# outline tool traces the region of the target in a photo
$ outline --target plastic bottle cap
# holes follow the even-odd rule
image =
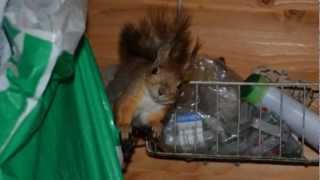
[[[268,88],[268,86],[264,85],[243,85],[245,86],[241,86],[241,99],[252,104],[256,105],[261,102],[261,101],[265,94]],[[245,82],[264,83],[265,83],[269,82],[267,78],[261,75],[257,74],[251,74],[245,81]]]

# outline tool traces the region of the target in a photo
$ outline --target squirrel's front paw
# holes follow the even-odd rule
[[[147,139],[153,136],[153,132],[151,127],[147,125],[143,125],[141,126],[133,126],[132,134],[135,138],[136,137],[144,139]]]
[[[161,134],[162,130],[162,126],[160,125],[155,125],[157,126],[152,126],[153,136],[154,137],[159,137]]]
[[[120,129],[121,135],[121,139],[126,139],[130,138],[130,136],[132,133],[132,127],[129,125],[119,125],[118,128]]]

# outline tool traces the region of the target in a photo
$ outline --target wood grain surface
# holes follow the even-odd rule
[[[202,53],[212,56],[224,56],[228,65],[245,77],[251,72],[254,67],[261,65],[268,65],[275,68],[285,69],[289,71],[291,77],[295,79],[315,80],[318,79],[317,44],[317,38],[318,24],[316,0],[183,0],[184,6],[193,17],[193,24],[192,29],[194,38],[199,37],[203,45]],[[151,6],[161,6],[165,5],[175,9],[175,0],[89,0],[89,11],[88,34],[94,49],[99,64],[101,68],[105,68],[108,64],[114,64],[118,62],[117,48],[118,36],[119,31],[122,25],[127,22],[135,22],[144,15],[145,9]]]
[[[224,56],[228,65],[245,78],[255,66],[266,65],[276,68],[288,70],[291,78],[318,81],[318,62],[317,58],[318,32],[318,6],[316,0],[184,0],[183,5],[193,17],[192,31],[195,38],[199,37],[203,45],[202,53],[212,56]],[[318,167],[288,166],[253,164],[243,164],[236,166],[231,163],[187,163],[182,161],[162,160],[149,158],[141,147],[135,154],[127,172],[124,177],[129,180],[207,180],[211,179],[218,180],[267,180],[271,179],[280,180],[314,180],[319,179]],[[161,6],[165,5],[176,9],[176,0],[89,0],[88,35],[92,44],[99,65],[102,70],[109,65],[118,63],[118,34],[122,25],[127,22],[134,22],[143,16],[146,9],[151,6]]]

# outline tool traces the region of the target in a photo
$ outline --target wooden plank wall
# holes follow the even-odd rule
[[[318,79],[317,56],[316,50],[317,44],[317,28],[318,24],[316,0],[184,0],[183,4],[193,17],[193,24],[192,29],[194,37],[199,37],[203,45],[202,53],[212,56],[224,56],[229,66],[245,77],[253,68],[259,65],[269,65],[276,68],[284,68],[288,70],[292,78],[299,79],[314,80]],[[89,0],[89,14],[88,33],[101,68],[105,68],[109,64],[113,64],[118,62],[117,48],[118,34],[121,26],[126,22],[136,21],[143,16],[145,9],[151,6],[167,5],[175,9],[176,4],[175,0]]]
[[[199,37],[203,45],[202,53],[212,56],[225,56],[228,65],[244,77],[255,67],[259,65],[267,65],[277,68],[286,68],[293,79],[318,80],[317,42],[318,20],[317,0],[184,0],[183,4],[193,17],[193,24],[192,29],[194,37]],[[238,167],[228,163],[210,163],[206,165],[199,163],[191,163],[152,159],[147,157],[143,149],[139,149],[133,158],[133,162],[125,175],[126,179],[134,179],[171,180],[175,179],[194,180],[219,179],[224,180],[277,179],[285,180],[318,179],[318,167],[310,167],[244,164]],[[102,70],[109,64],[114,64],[118,62],[117,47],[118,35],[120,28],[125,22],[136,21],[143,16],[145,9],[151,6],[167,5],[175,9],[175,0],[89,0],[89,17],[87,33],[92,44],[99,65]]]

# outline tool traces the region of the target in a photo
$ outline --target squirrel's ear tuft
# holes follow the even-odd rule
[[[182,70],[187,70],[190,66],[191,64],[195,64],[194,63],[197,59],[198,54],[201,47],[201,44],[198,38],[197,38],[196,42],[189,57],[185,63]]]
[[[196,59],[197,56],[201,47],[201,44],[199,38],[197,38],[196,42],[192,50],[191,54],[191,58],[192,60]]]
[[[171,45],[169,44],[165,44],[161,47],[160,47],[158,51],[155,59],[152,66],[154,68],[158,68],[163,65],[165,65],[169,63],[170,63],[170,58],[169,54],[170,54]]]

